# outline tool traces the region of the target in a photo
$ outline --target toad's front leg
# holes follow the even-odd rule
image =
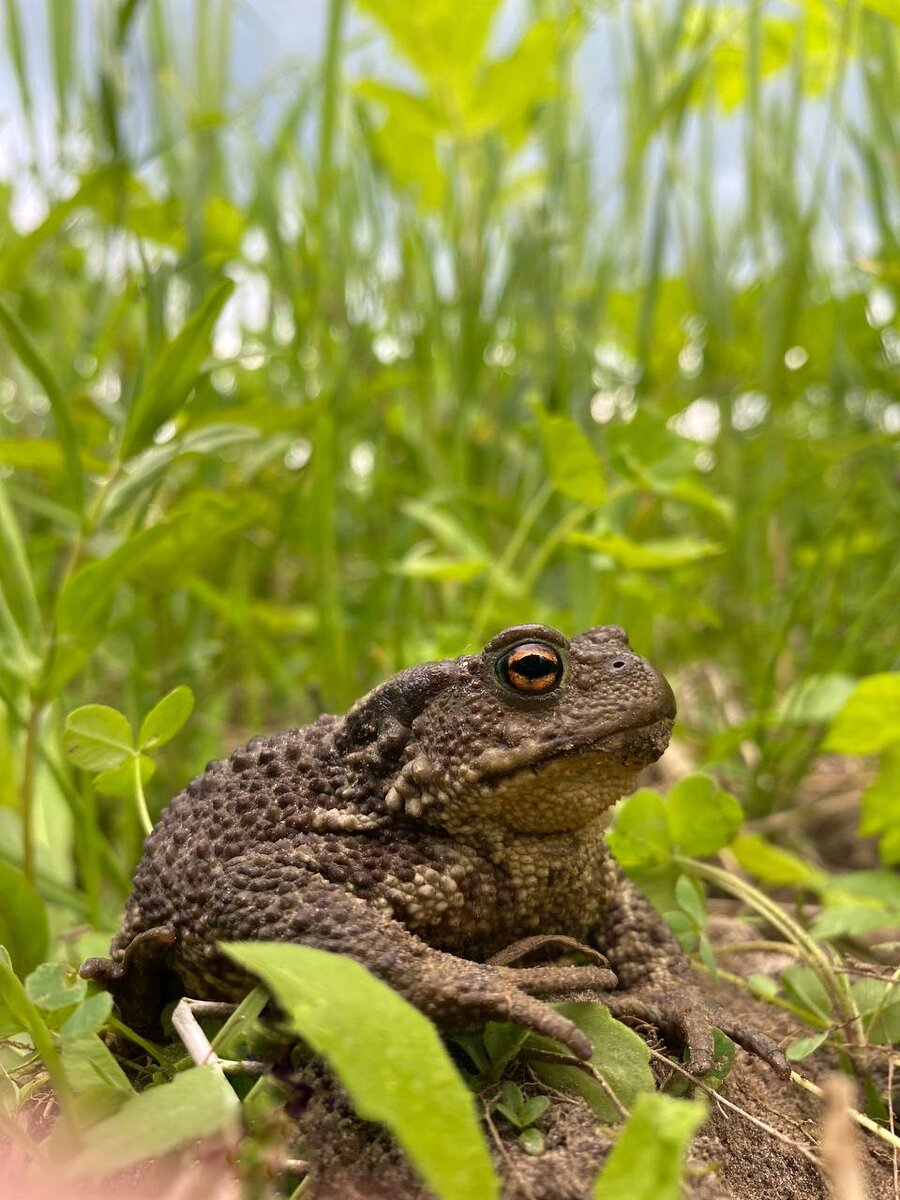
[[[430,947],[382,908],[311,871],[296,851],[286,847],[277,854],[246,854],[231,859],[209,891],[201,930],[174,917],[172,928],[150,930],[168,969],[175,971],[191,996],[238,1000],[251,981],[235,974],[235,966],[220,953],[218,944],[230,941],[288,941],[346,955],[359,961],[445,1029],[459,1029],[496,1021],[511,1021],[561,1042],[582,1059],[591,1057],[591,1044],[581,1030],[538,996],[587,988],[605,990],[616,985],[614,973],[601,966],[520,969],[471,961]],[[123,1012],[136,994],[143,994],[147,964],[132,948],[150,934],[141,934],[116,948],[118,961],[92,960],[83,970],[109,987]]]
[[[711,1069],[714,1053],[713,1028],[718,1027],[737,1044],[767,1062],[781,1077],[790,1075],[790,1065],[781,1050],[769,1037],[739,1021],[704,993],[670,929],[633,883],[626,878],[606,847],[601,870],[600,913],[589,940],[607,957],[619,980],[619,989],[603,1001],[615,1016],[654,1024],[667,1039],[689,1051],[691,1071],[699,1075]]]

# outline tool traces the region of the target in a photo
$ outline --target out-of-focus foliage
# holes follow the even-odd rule
[[[1,1030],[29,1037],[40,1058],[1,1060],[15,1075],[0,1082],[3,1113],[50,1077],[67,1123],[88,1133],[81,1164],[105,1138],[131,1139],[148,1111],[100,1037],[105,1003],[37,966],[47,955],[73,962],[108,945],[150,817],[204,762],[252,734],[341,708],[394,668],[475,647],[506,623],[542,619],[569,631],[614,621],[673,679],[683,707],[677,734],[703,773],[663,797],[643,789],[620,810],[612,835],[617,851],[711,971],[720,969],[706,936],[706,883],[732,891],[794,947],[800,961],[775,981],[753,983],[816,1027],[794,1058],[830,1037],[842,1049],[896,1037],[896,985],[845,978],[824,939],[866,936],[898,922],[900,898],[889,870],[829,871],[804,857],[803,839],[740,829],[742,815],[784,823],[833,718],[826,750],[883,757],[863,800],[863,834],[876,835],[886,868],[900,858],[896,704],[900,399],[900,23],[892,1],[598,6],[565,0],[528,6],[330,0],[321,60],[283,63],[252,92],[238,88],[232,63],[240,16],[230,0],[47,4],[47,39],[28,42],[25,0],[3,5],[2,67],[15,92],[0,182],[0,938],[6,945]],[[234,1114],[222,1083],[163,1053],[150,1081],[178,1091],[178,1113],[208,1101],[209,1128],[230,1137]],[[494,1087],[523,1044],[490,1030],[467,1045],[482,1082]],[[541,1152],[538,1108],[507,1088],[505,1111],[531,1153]],[[669,1188],[694,1117],[683,1107],[683,1129],[646,1169]],[[786,886],[817,903],[811,923],[786,917],[767,893]],[[642,1097],[608,1180],[623,1170],[653,1103]],[[720,853],[732,873],[700,860]]]

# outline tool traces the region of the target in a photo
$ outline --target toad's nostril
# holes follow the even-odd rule
[[[625,660],[617,659],[611,663],[612,668],[619,670],[626,666]]]

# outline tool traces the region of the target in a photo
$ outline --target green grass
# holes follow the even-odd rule
[[[496,55],[487,36],[494,4],[405,6],[390,0],[330,1],[323,61],[284,65],[253,94],[240,95],[230,71],[239,13],[229,0],[48,6],[49,44],[24,45],[23,1],[5,0],[3,45],[27,157],[16,174],[44,197],[46,216],[26,232],[12,222],[13,180],[0,185],[0,858],[36,882],[55,939],[75,927],[113,928],[143,839],[136,807],[96,790],[61,752],[66,713],[96,702],[120,708],[134,727],[165,693],[187,684],[198,705],[187,730],[161,754],[146,796],[152,815],[205,762],[252,734],[343,707],[396,667],[478,646],[505,623],[542,619],[572,633],[595,622],[620,622],[687,699],[679,732],[695,760],[728,782],[752,818],[791,808],[832,716],[857,678],[897,668],[900,219],[900,26],[887,1],[786,6],[620,5],[607,9],[534,2],[519,40]],[[377,33],[403,71],[363,79],[353,48]],[[586,78],[578,52],[595,25],[611,45],[612,78]],[[39,141],[38,58],[53,84],[53,170]],[[603,95],[623,154],[607,154],[585,124]],[[93,57],[72,52],[74,16],[92,20]],[[741,183],[724,199],[719,161],[727,149]]]

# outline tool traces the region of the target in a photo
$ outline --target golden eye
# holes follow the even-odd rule
[[[513,648],[499,660],[497,669],[501,679],[515,691],[528,694],[543,694],[556,689],[562,677],[563,662],[559,651],[547,645],[535,642],[522,644]]]

